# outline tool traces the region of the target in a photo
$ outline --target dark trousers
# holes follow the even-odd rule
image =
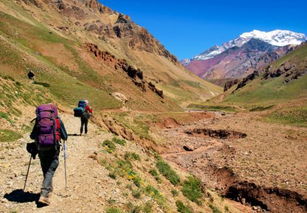
[[[48,197],[49,192],[52,192],[53,188],[52,184],[52,180],[55,172],[59,164],[59,150],[52,149],[50,150],[39,151],[39,156],[42,169],[44,178],[42,185],[41,192],[41,196]]]
[[[85,134],[87,134],[88,130],[88,118],[82,117],[81,118],[81,123],[80,134],[84,133],[83,132],[83,126],[85,130]]]

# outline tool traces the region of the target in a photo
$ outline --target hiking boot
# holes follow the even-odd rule
[[[48,197],[50,196],[47,197],[41,196],[40,197],[40,198],[38,202],[44,205],[48,205],[46,206],[50,205],[50,202]]]

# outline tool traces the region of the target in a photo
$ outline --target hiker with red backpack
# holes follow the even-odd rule
[[[78,102],[78,107],[74,109],[74,116],[76,117],[80,117],[81,119],[80,136],[83,134],[83,127],[86,135],[88,131],[88,121],[93,112],[92,108],[89,105],[89,104],[88,100],[82,100]]]
[[[65,127],[58,115],[58,111],[56,106],[51,104],[44,104],[36,108],[36,115],[35,124],[31,133],[30,138],[35,140],[35,142],[43,173],[44,177],[41,190],[39,202],[44,205],[49,205],[50,203],[49,199],[53,190],[52,180],[55,172],[59,164],[59,160],[60,146],[61,139],[66,141],[68,137]]]

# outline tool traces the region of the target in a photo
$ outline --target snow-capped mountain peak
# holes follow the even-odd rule
[[[225,43],[220,46],[215,46],[202,53],[201,54],[196,56],[191,60],[185,60],[185,64],[187,64],[191,61],[196,60],[206,60],[214,57],[235,46],[240,47],[252,39],[258,39],[268,43],[274,46],[279,46],[279,47],[283,46],[292,45],[298,45],[307,40],[307,36],[301,33],[298,33],[287,30],[275,30],[267,32],[262,31],[258,30],[252,30],[254,31],[244,33],[242,34],[237,38]]]
[[[241,38],[249,40],[252,38],[259,39],[264,41],[272,45],[277,46],[295,45],[299,45],[300,44],[304,41],[306,40],[306,36],[304,34],[300,33],[296,33],[291,31],[285,30],[275,30],[268,32],[261,31],[257,30],[253,30],[253,31],[241,34],[240,37]]]

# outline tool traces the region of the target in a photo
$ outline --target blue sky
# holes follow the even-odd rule
[[[210,1],[202,0],[177,1],[173,0],[154,0],[150,1],[142,0],[98,0],[103,4],[117,11],[131,16],[133,21],[149,30],[164,46],[180,59],[189,58],[198,54],[216,44],[218,45],[236,37],[242,33],[256,29],[266,31],[277,29],[286,29],[307,34],[307,0],[272,0],[245,1],[241,0],[232,1],[222,0],[214,0]]]

